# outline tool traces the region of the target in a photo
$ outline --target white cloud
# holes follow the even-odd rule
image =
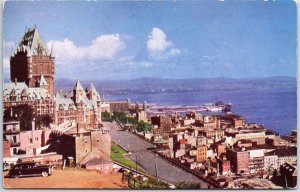
[[[161,29],[157,28],[153,28],[151,34],[148,36],[147,47],[149,51],[158,51],[162,52],[166,50],[166,49],[172,45],[173,44],[169,41],[167,41],[167,39],[166,35]]]
[[[148,53],[151,58],[155,60],[164,60],[178,55],[182,53],[181,52],[178,48],[171,48],[175,45],[172,42],[167,40],[167,36],[161,29],[157,28],[153,28],[150,35],[148,36],[147,47]]]
[[[89,46],[83,47],[77,47],[74,42],[68,39],[64,39],[63,41],[58,41],[52,40],[47,43],[47,47],[51,48],[53,42],[53,44],[56,59],[59,61],[64,61],[64,62],[80,60],[110,60],[114,59],[118,52],[122,50],[126,47],[125,43],[121,39],[120,34],[109,34],[107,35],[102,35],[93,40]]]
[[[3,44],[3,67],[2,65],[3,73],[6,80],[6,78],[8,79],[10,75],[10,56],[11,52],[15,45],[15,43],[11,41],[5,41],[4,39]]]

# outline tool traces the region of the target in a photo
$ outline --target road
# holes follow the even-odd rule
[[[135,162],[136,161],[138,165],[146,171],[153,176],[158,178],[163,181],[168,182],[174,184],[178,182],[186,181],[190,182],[199,183],[201,184],[201,188],[208,188],[208,184],[190,173],[179,168],[166,160],[155,154],[150,150],[146,148],[153,148],[154,145],[131,133],[121,130],[115,122],[111,123],[107,122],[103,122],[103,126],[110,128],[110,133],[112,137],[112,140],[118,144],[131,153],[126,156]]]

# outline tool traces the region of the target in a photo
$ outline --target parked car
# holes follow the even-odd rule
[[[3,171],[6,171],[10,169],[10,164],[9,163],[3,162]]]
[[[33,162],[31,163],[21,163],[14,165],[8,174],[9,177],[13,177],[32,176],[41,176],[46,177],[52,174],[53,170],[53,167],[50,165],[40,165],[37,163]]]

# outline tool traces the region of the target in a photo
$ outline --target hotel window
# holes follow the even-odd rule
[[[31,137],[30,139],[30,143],[33,143],[33,139]]]

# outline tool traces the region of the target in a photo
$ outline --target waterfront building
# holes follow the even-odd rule
[[[224,130],[209,128],[202,128],[204,129],[199,129],[198,132],[198,134],[203,135],[208,138],[216,138],[220,139],[224,137]]]
[[[263,129],[250,129],[246,128],[248,129],[243,129],[235,130],[237,129],[226,130],[225,133],[226,136],[230,136],[234,138],[235,141],[244,140],[249,140],[253,141],[257,143],[257,145],[264,145],[265,143],[265,130]]]
[[[129,113],[129,112],[131,109],[131,104],[130,99],[125,100],[127,101],[110,101],[106,103],[109,105],[109,109],[106,109],[107,112],[122,112]]]

